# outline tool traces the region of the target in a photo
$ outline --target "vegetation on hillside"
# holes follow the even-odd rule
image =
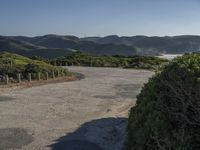
[[[21,56],[16,54],[4,52],[2,53],[0,53],[0,75],[3,76],[7,75],[10,77],[15,78],[17,77],[17,73],[21,73],[21,74],[23,78],[27,78],[29,72],[33,74],[33,77],[38,75],[37,74],[37,73],[41,73],[41,77],[44,78],[46,75],[46,73],[52,74],[52,72],[58,73],[62,73],[66,75],[68,74],[68,71],[59,67],[56,67],[46,63],[46,62],[41,61],[37,60],[33,60],[26,57]]]
[[[55,60],[50,63],[60,65],[66,65],[85,66],[104,67],[121,67],[126,68],[143,69],[147,69],[154,70],[166,63],[168,62],[168,60],[162,59],[156,57],[150,56],[132,56],[128,57],[116,55],[114,56],[100,56],[94,55],[78,52],[76,52],[71,55],[58,59]]]
[[[171,62],[166,66],[162,72],[157,74],[146,84],[137,98],[137,102],[136,106],[132,108],[129,115],[128,126],[128,150],[196,150],[200,149],[200,80],[200,54],[189,54],[177,58]]]

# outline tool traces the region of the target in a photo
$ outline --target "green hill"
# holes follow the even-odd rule
[[[200,50],[200,36],[191,35],[173,36],[168,36],[162,37],[154,36],[150,37],[146,36],[136,36],[128,37],[124,36],[120,37],[116,35],[112,35],[110,36],[102,37],[96,38],[98,37],[89,37],[82,40],[84,40],[91,41],[100,44],[107,44],[126,45],[136,47],[142,49],[142,53],[140,54],[157,54],[162,53],[181,54],[189,52],[193,52],[198,51]]]
[[[101,44],[95,43],[91,41],[83,40],[77,37],[72,36],[68,36],[51,35],[47,35],[43,36],[30,38],[24,37],[12,37],[17,40],[29,42],[35,45],[44,47],[49,48],[65,49],[68,48],[97,55],[116,55],[131,56],[136,54],[136,48],[132,46],[123,45],[118,45],[110,43],[108,44]]]
[[[20,36],[0,36],[0,51],[6,51],[15,53],[26,56],[40,56],[46,58],[57,58],[63,56],[68,55],[75,51],[79,51],[88,53],[96,55],[110,55],[108,56],[117,55],[127,56],[142,55],[149,55],[153,56],[165,53],[168,54],[182,54],[190,52],[196,52],[200,50],[200,36],[192,36],[188,35],[180,36],[174,36],[170,37],[168,36],[162,37],[152,36],[154,37],[142,36],[137,36],[127,37],[123,36],[121,37],[114,35],[103,37],[92,37],[80,38],[73,36],[51,35],[45,35],[43,36],[30,37]]]
[[[13,78],[15,79],[17,77],[17,73],[20,73],[24,79],[27,78],[29,72],[33,74],[33,77],[36,77],[39,72],[41,73],[41,77],[44,78],[45,78],[47,72],[50,75],[52,75],[52,72],[58,73],[62,73],[66,75],[70,74],[69,73],[67,70],[63,69],[60,67],[56,67],[46,63],[42,61],[29,59],[29,58],[15,54],[6,52],[2,52],[1,54],[0,52],[0,74],[1,76],[8,75]]]
[[[43,46],[38,46],[34,44],[24,41],[19,40],[11,37],[6,37],[0,36],[0,52],[7,51],[7,52],[16,53],[21,55],[30,57],[33,56],[40,56],[46,58],[55,58],[67,55],[72,53],[73,51],[73,50],[66,48],[47,48]]]

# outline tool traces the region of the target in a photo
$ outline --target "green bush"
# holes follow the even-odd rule
[[[146,84],[137,98],[137,102],[136,106],[132,108],[129,115],[128,124],[128,137],[127,144],[128,150],[200,150],[200,54],[192,54],[190,55],[185,55],[174,60],[170,64],[164,68],[162,72],[157,74]]]
[[[144,69],[155,70],[159,68],[161,66],[169,62],[167,61],[169,60],[161,59],[156,57],[148,56],[134,56],[128,57],[116,55],[114,56],[102,56],[89,54],[80,52],[76,52],[66,57],[51,61],[51,64],[55,64],[59,65],[62,64],[66,65],[84,66],[103,67],[120,67],[125,68]]]
[[[22,73],[20,72],[24,71],[25,67],[22,65],[11,65],[13,66],[9,65],[5,64],[6,65],[0,65],[0,75],[9,75],[11,77],[16,77],[17,72],[18,73]]]

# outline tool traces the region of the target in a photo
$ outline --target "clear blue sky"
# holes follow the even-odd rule
[[[80,37],[87,36],[103,36],[112,34],[116,34],[120,36],[147,35],[151,36],[156,35],[157,36],[191,34],[200,35],[200,0],[0,0],[0,35],[23,35],[32,36],[49,34],[75,35]]]

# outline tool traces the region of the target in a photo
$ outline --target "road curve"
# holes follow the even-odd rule
[[[127,117],[128,111],[135,103],[136,97],[144,83],[148,81],[148,78],[152,76],[153,72],[142,70],[130,70],[111,68],[100,68],[78,67],[69,67],[68,69],[74,72],[78,72],[85,75],[84,79],[77,81],[45,85],[24,89],[11,91],[0,95],[0,149],[7,149],[42,150],[47,150],[51,149],[56,150],[121,150],[126,135],[125,130],[127,122]]]

